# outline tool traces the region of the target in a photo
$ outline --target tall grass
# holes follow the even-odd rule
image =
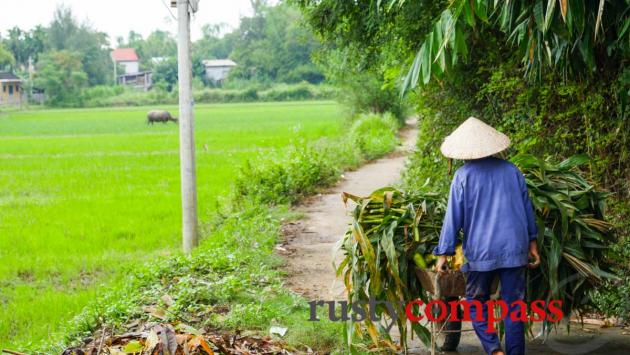
[[[374,114],[368,114],[360,115],[352,124],[347,135],[339,139],[325,139],[312,143],[302,142],[291,147],[280,155],[274,155],[249,163],[240,172],[235,181],[235,190],[237,199],[248,198],[264,203],[292,203],[316,191],[319,187],[329,185],[337,180],[342,170],[358,166],[362,162],[376,158],[392,151],[399,142],[396,133],[398,129],[398,124],[391,114],[387,113],[382,115]]]
[[[395,133],[400,127],[399,121],[391,113],[387,112],[381,115],[372,113],[368,114],[361,114],[357,120],[353,123],[350,134],[353,141],[368,159],[372,159],[380,156],[392,150],[398,143]]]

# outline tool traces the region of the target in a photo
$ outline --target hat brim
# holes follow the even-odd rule
[[[445,146],[445,141],[442,145],[440,149],[442,154],[446,157],[449,158],[461,160],[471,160],[484,158],[501,152],[506,150],[510,145],[509,138],[507,142],[508,143],[495,146],[491,150],[489,147],[484,149],[476,149],[476,150],[464,148],[458,149],[451,146]]]
[[[468,160],[479,159],[494,155],[507,149],[510,145],[510,140],[508,136],[500,132],[478,119],[470,117],[448,136],[445,139],[440,148],[443,155],[453,159]]]

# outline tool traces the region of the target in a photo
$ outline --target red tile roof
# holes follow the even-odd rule
[[[114,49],[111,55],[114,60],[118,62],[123,61],[138,61],[138,57],[134,49],[135,48],[116,48],[118,49]]]

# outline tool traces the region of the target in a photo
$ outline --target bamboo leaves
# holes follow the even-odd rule
[[[422,74],[422,80],[423,84],[427,84],[430,80],[433,74],[440,75],[444,74],[449,66],[456,64],[460,56],[465,58],[468,54],[468,50],[462,29],[458,28],[458,23],[457,18],[463,10],[468,10],[467,6],[459,6],[454,14],[449,7],[441,13],[439,20],[434,24],[432,31],[426,35],[425,40],[420,47],[409,71],[403,82],[402,95],[409,88],[415,87],[418,83],[419,74]],[[473,15],[470,11],[466,11],[464,15],[474,19]],[[449,56],[450,60],[446,57]]]
[[[599,3],[598,7],[597,16],[594,33],[594,39],[597,40],[597,35],[600,29],[600,28],[602,21],[602,17],[604,9],[604,6],[605,0],[600,0]]]
[[[546,9],[544,24],[542,33],[547,33],[550,27],[554,13],[556,2],[556,0],[548,0],[547,5],[547,11]]]
[[[517,46],[517,51],[520,55],[528,76],[540,80],[544,66],[556,69],[566,77],[570,73],[580,76],[587,76],[592,74],[597,65],[595,57],[599,51],[605,50],[610,57],[613,50],[617,50],[616,55],[623,55],[628,43],[630,21],[627,17],[627,4],[622,1],[609,1],[587,2],[576,0],[493,1],[481,0],[454,0],[445,8],[421,43],[402,86],[401,94],[417,85],[418,74],[422,72],[422,83],[427,84],[432,77],[439,78],[447,72],[450,66],[455,65],[460,57],[465,57],[468,50],[465,46],[466,34],[478,31],[481,24],[490,29],[495,27],[508,34],[508,40]]]

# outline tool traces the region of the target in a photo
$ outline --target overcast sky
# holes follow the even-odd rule
[[[2,36],[7,36],[6,31],[15,26],[28,30],[39,24],[47,25],[51,22],[55,8],[62,3],[71,7],[76,17],[82,22],[86,20],[95,28],[110,35],[110,41],[112,45],[116,43],[115,39],[119,36],[126,38],[130,30],[141,33],[145,38],[151,32],[156,29],[168,30],[176,34],[176,24],[164,3],[169,4],[170,0],[0,0],[0,32]],[[199,9],[191,24],[192,40],[201,37],[201,26],[207,23],[217,24],[226,23],[232,28],[238,26],[240,16],[250,16],[252,12],[249,0],[200,0]],[[175,15],[177,9],[171,9]]]

